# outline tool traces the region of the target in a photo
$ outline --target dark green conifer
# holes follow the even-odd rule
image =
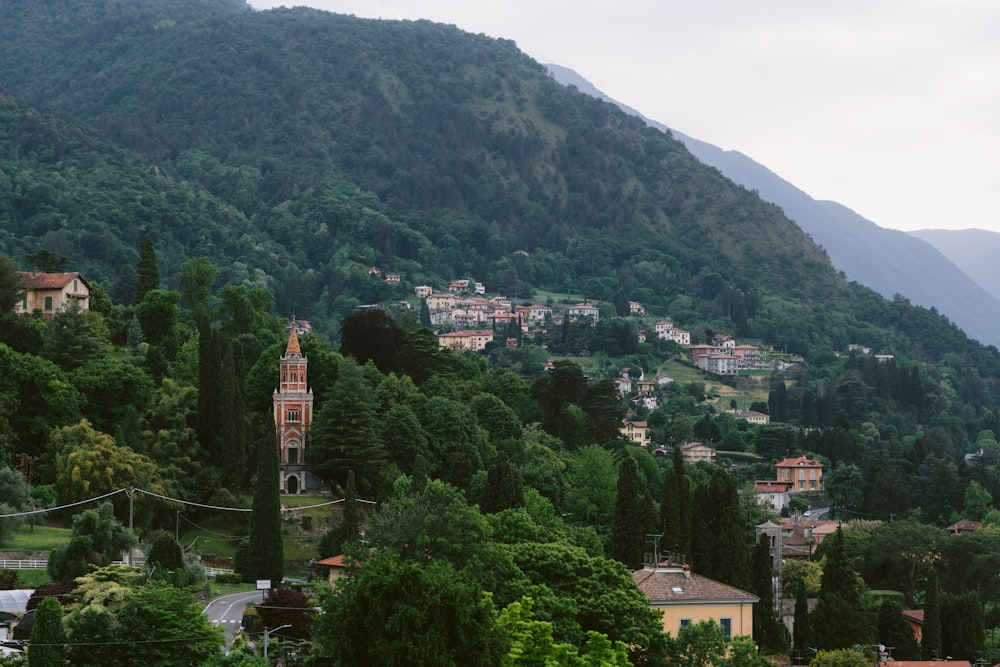
[[[62,667],[65,650],[66,635],[62,623],[63,614],[61,605],[56,597],[45,597],[35,610],[34,619],[34,625],[31,632],[28,653],[28,667]]]
[[[928,571],[926,587],[924,609],[924,622],[922,630],[921,653],[923,660],[941,659],[941,637],[942,629],[940,603],[940,593],[938,587],[936,570],[932,567]]]
[[[247,459],[246,430],[244,408],[238,381],[231,346],[226,346],[221,370],[220,397],[220,407],[218,415],[218,423],[221,464],[227,483],[237,491],[241,489],[247,477]]]
[[[643,562],[643,554],[647,532],[650,532],[647,524],[648,516],[646,511],[645,490],[641,482],[636,461],[630,456],[626,456],[620,464],[616,500],[612,530],[611,557],[623,563],[631,570],[641,569]]]
[[[154,246],[150,235],[146,234],[140,246],[140,255],[136,271],[137,275],[136,292],[133,303],[139,304],[149,291],[160,289],[160,276]]]
[[[511,462],[506,452],[502,449],[497,452],[496,459],[487,472],[487,478],[480,510],[485,514],[491,514],[500,512],[504,510],[524,506],[523,484],[520,469]]]
[[[270,579],[274,587],[282,580],[284,563],[283,540],[281,530],[279,463],[278,459],[276,429],[272,413],[268,412],[268,416],[257,444],[257,461],[251,519],[249,554],[250,566],[254,579]]]

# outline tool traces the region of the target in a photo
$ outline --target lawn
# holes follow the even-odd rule
[[[36,589],[41,586],[51,584],[52,581],[46,570],[17,570],[19,580],[23,583],[22,588],[29,589]]]
[[[3,545],[3,549],[12,550],[46,551],[67,544],[71,536],[71,529],[67,528],[44,526],[22,526],[13,532],[10,540]]]

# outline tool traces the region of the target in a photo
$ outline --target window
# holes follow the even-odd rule
[[[289,464],[295,464],[299,463],[299,452],[298,448],[289,448],[287,451],[287,458]]]
[[[53,302],[52,301],[52,297],[50,296],[46,296],[44,300],[44,309],[47,311],[51,311]]]
[[[299,422],[299,410],[289,410],[287,414],[287,421],[292,422]]]
[[[724,633],[726,639],[732,639],[732,618],[720,618],[719,623]]]
[[[680,628],[683,628],[688,626],[692,624],[692,619],[688,618],[684,618],[680,619]]]

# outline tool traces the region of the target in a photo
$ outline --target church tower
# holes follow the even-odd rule
[[[305,494],[307,484],[306,453],[313,414],[313,393],[307,383],[307,359],[302,355],[293,321],[285,352],[280,361],[280,384],[273,394],[274,419],[276,426],[279,458],[280,492],[284,494]]]

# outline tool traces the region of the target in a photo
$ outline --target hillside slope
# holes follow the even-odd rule
[[[899,294],[924,307],[933,307],[950,318],[972,337],[986,344],[1000,345],[1000,332],[995,325],[1000,313],[1000,292],[991,292],[987,286],[991,284],[975,277],[945,251],[934,246],[926,236],[884,229],[837,202],[816,200],[762,165],[738,151],[724,150],[644,117],[638,112],[607,97],[577,73],[567,68],[550,64],[548,68],[556,80],[575,87],[580,91],[619,105],[626,112],[642,118],[650,125],[675,136],[702,162],[718,169],[734,182],[757,192],[765,200],[777,205],[828,253],[834,266],[850,280],[854,280],[889,298]]]
[[[71,117],[136,158],[135,170],[168,175],[172,182],[232,210],[204,228],[173,224],[167,216],[153,232],[155,243],[169,242],[171,258],[205,254],[223,269],[223,279],[269,288],[279,311],[312,319],[320,332],[335,336],[342,321],[359,303],[396,302],[422,283],[441,286],[456,276],[472,276],[493,290],[526,298],[535,287],[616,306],[638,300],[653,314],[707,332],[726,331],[805,356],[861,343],[908,358],[937,362],[945,357],[987,377],[976,401],[987,401],[999,377],[996,355],[975,345],[952,323],[901,298],[888,302],[837,274],[824,251],[776,207],[697,160],[680,142],[611,105],[561,85],[511,43],[432,23],[365,20],[301,8],[254,12],[238,1],[149,0],[124,4],[110,0],[65,0],[57,4],[13,0],[0,4],[0,83],[9,98],[34,104],[45,118]],[[0,251],[17,253],[51,242],[47,229],[78,229],[74,207],[58,205],[65,160],[44,158],[77,148],[63,133],[49,133],[24,155],[23,188],[40,193],[41,208],[11,196],[5,224],[17,225]],[[112,281],[129,270],[142,210],[133,215],[108,215],[103,254],[79,243],[60,246],[75,265],[87,265],[99,279]],[[403,276],[398,286],[369,277],[371,266]],[[95,188],[92,200],[121,187],[114,179]]]

